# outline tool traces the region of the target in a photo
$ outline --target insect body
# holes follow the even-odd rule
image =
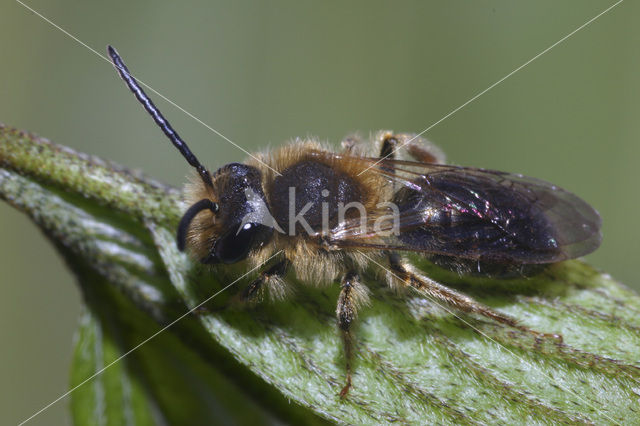
[[[372,144],[347,139],[341,152],[335,152],[313,141],[299,141],[270,152],[258,154],[244,163],[227,164],[212,174],[201,164],[139,86],[113,48],[109,47],[108,52],[122,78],[176,147],[198,173],[198,177],[186,187],[185,200],[189,205],[178,226],[177,243],[180,250],[186,250],[202,264],[217,265],[245,262],[252,266],[260,265],[277,253],[282,253],[242,293],[244,300],[254,299],[264,288],[275,296],[285,294],[285,275],[290,272],[301,282],[319,286],[340,282],[341,289],[336,310],[338,325],[345,343],[347,379],[340,396],[345,396],[351,385],[351,328],[359,307],[367,302],[368,291],[359,276],[372,264],[385,266],[387,283],[393,287],[411,287],[460,311],[482,315],[509,326],[518,327],[515,320],[492,309],[415,271],[403,255],[409,252],[419,253],[442,266],[463,273],[509,275],[548,264],[582,256],[595,250],[600,244],[600,218],[595,210],[575,195],[543,181],[518,175],[480,169],[445,165],[443,153],[426,141],[409,135],[380,132]]]

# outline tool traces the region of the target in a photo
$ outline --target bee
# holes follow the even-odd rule
[[[484,169],[446,165],[441,150],[416,135],[381,132],[369,143],[352,138],[343,142],[341,151],[337,152],[313,140],[298,140],[275,150],[254,155],[244,163],[226,164],[213,173],[204,167],[138,84],[114,48],[108,46],[108,53],[120,76],[168,138],[197,173],[195,179],[186,185],[184,199],[189,206],[180,220],[177,231],[177,247],[201,263],[219,268],[239,262],[254,268],[279,253],[240,294],[249,303],[265,291],[277,297],[286,294],[286,276],[291,273],[299,282],[319,287],[340,283],[336,312],[337,323],[344,345],[346,364],[346,383],[340,392],[341,397],[346,396],[352,384],[352,329],[359,308],[367,304],[369,292],[361,277],[370,266],[383,268],[386,282],[391,288],[412,288],[459,311],[480,315],[509,326],[524,329],[515,319],[500,313],[416,271],[406,254],[416,253],[447,269],[466,274],[506,277],[585,255],[595,250],[601,242],[599,214],[590,205],[571,193],[544,181],[520,175]]]

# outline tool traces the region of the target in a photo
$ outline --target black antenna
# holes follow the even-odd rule
[[[213,187],[211,177],[208,171],[198,160],[178,134],[164,117],[131,74],[121,58],[113,47],[109,45],[107,48],[108,53],[120,76],[138,100],[152,117],[156,123],[188,162],[192,166],[197,170],[204,183],[210,187]]]
[[[188,230],[191,223],[197,214],[204,210],[208,209],[215,213],[218,211],[218,205],[209,199],[202,199],[190,207],[184,214],[179,224],[177,234],[177,246],[180,251],[184,251],[186,244]]]

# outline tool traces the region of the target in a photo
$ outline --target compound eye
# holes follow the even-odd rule
[[[214,249],[217,259],[221,262],[227,264],[235,263],[246,258],[250,250],[255,246],[259,245],[264,239],[265,232],[270,228],[263,225],[254,223],[246,223],[238,230],[232,230],[216,241]]]

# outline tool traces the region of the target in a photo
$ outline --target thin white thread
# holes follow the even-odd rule
[[[393,154],[404,146],[405,146],[465,107],[516,73],[575,34],[599,18],[624,1],[625,0],[620,0],[609,7],[553,44],[542,51],[500,79],[462,104],[416,135],[412,138],[404,142],[393,149],[390,153],[379,159],[377,161],[360,172],[358,176],[375,166]]]
[[[231,144],[268,168],[278,175],[280,175],[280,173],[258,158],[200,119],[182,107],[171,100],[137,77],[135,75],[131,74],[138,82],[140,84],[179,110]],[[15,0],[21,5],[32,12],[45,21],[57,29],[107,62],[111,64],[111,62],[108,58],[91,47],[38,12],[24,3],[20,0]]]
[[[449,313],[469,327],[486,338],[505,350],[520,361],[525,362],[527,361],[525,359],[517,355],[511,350],[488,335],[479,329],[463,319],[450,309],[444,305],[440,304],[436,298],[426,293],[420,292],[417,288],[410,287],[415,291],[422,296],[426,297],[438,306]],[[592,405],[585,399],[576,393],[569,389],[564,388],[556,381],[557,386],[564,391],[572,394],[583,402],[588,406],[598,412],[598,409]],[[363,252],[358,249],[358,252],[381,268],[385,270],[400,280],[402,280],[402,278]],[[601,413],[615,424],[617,422],[603,412]]]
[[[262,266],[282,252],[282,250],[276,253],[259,265],[250,270],[208,298],[173,321],[169,324],[126,352],[115,360],[111,362],[95,373],[54,400],[26,419],[21,422],[18,426],[21,426],[28,422],[55,404],[69,395],[80,387],[99,375],[107,369],[127,356],[169,328],[190,314],[194,311],[210,301],[218,295],[248,275]]]

